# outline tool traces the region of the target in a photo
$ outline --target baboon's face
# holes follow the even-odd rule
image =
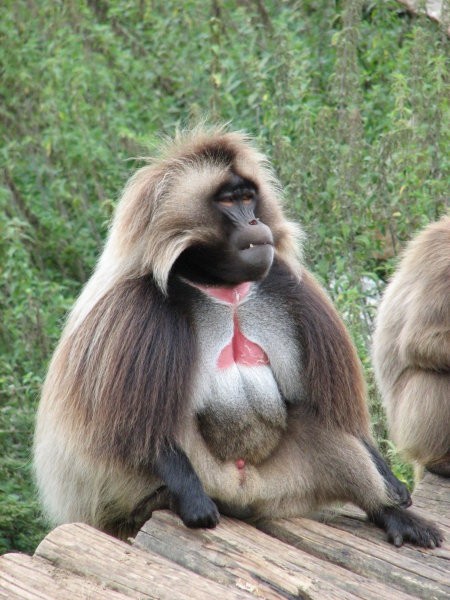
[[[260,280],[266,276],[272,264],[274,256],[273,236],[270,228],[258,218],[261,202],[256,184],[234,173],[230,173],[226,181],[207,201],[211,204],[213,217],[219,224],[220,235],[215,243],[194,245],[181,254],[174,267],[175,272],[195,282],[217,285],[233,285],[248,281]]]

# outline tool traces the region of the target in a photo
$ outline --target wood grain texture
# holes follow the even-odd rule
[[[387,544],[385,539],[378,539],[368,535],[361,537],[355,534],[354,528],[350,526],[351,533],[341,528],[307,519],[293,519],[272,521],[261,524],[261,528],[266,532],[306,552],[324,560],[343,567],[368,578],[373,581],[378,581],[390,586],[390,598],[396,589],[426,600],[433,598],[444,600],[450,598],[450,584],[447,560],[441,560],[442,565],[435,562],[432,566],[426,558],[433,555],[433,551],[417,550],[410,548],[396,548]],[[415,557],[411,557],[411,552],[415,553]],[[367,531],[368,525],[362,531]]]
[[[226,588],[178,566],[172,562],[154,553],[142,551],[84,524],[71,524],[60,526],[51,532],[36,549],[35,555],[57,567],[88,578],[92,581],[103,584],[109,589],[118,591],[130,598],[172,600],[192,600],[194,589],[196,599],[210,600],[214,596],[227,599],[244,600],[251,598],[249,594],[235,587]]]
[[[0,599],[8,600],[126,600],[128,597],[103,585],[61,569],[56,568],[46,561],[38,558],[20,554],[8,554],[0,557]]]
[[[244,581],[253,586],[258,597],[272,598],[275,590],[284,598],[296,597],[316,599],[331,598],[361,598],[377,600],[381,597],[406,598],[404,594],[366,576],[354,573],[297,549],[242,522],[223,517],[215,530],[181,530],[179,518],[168,512],[158,512],[148,521],[135,540],[135,544],[172,559],[181,565],[216,581],[229,585],[238,580]]]
[[[423,478],[416,487],[413,494],[413,508],[424,517],[434,519],[443,530],[447,540],[447,547],[450,547],[450,479],[442,477],[426,472]]]

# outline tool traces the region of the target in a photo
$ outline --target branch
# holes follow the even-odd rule
[[[405,6],[410,13],[414,15],[427,15],[429,18],[442,25],[446,31],[447,35],[450,35],[450,28],[448,7],[444,6],[447,4],[447,0],[398,0],[401,4]]]

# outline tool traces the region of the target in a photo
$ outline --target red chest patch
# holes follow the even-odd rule
[[[270,364],[267,355],[261,347],[247,338],[240,329],[236,309],[239,304],[249,293],[251,286],[251,282],[245,282],[233,288],[201,286],[196,286],[208,295],[232,307],[234,328],[232,339],[221,351],[217,361],[217,366],[220,370],[228,368],[234,364],[240,364],[246,366],[261,366]]]
[[[269,361],[267,355],[261,347],[247,338],[240,330],[236,314],[234,316],[234,328],[233,337],[230,343],[223,348],[218,358],[217,364],[218,368],[223,369],[230,367],[235,363],[247,366],[253,366],[268,365]]]

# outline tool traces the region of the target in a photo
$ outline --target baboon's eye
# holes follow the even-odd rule
[[[254,190],[247,188],[244,189],[240,191],[240,198],[241,202],[245,205],[250,205],[255,199],[255,194]]]
[[[223,194],[216,200],[223,206],[228,207],[232,207],[233,205],[233,201],[232,194]]]

